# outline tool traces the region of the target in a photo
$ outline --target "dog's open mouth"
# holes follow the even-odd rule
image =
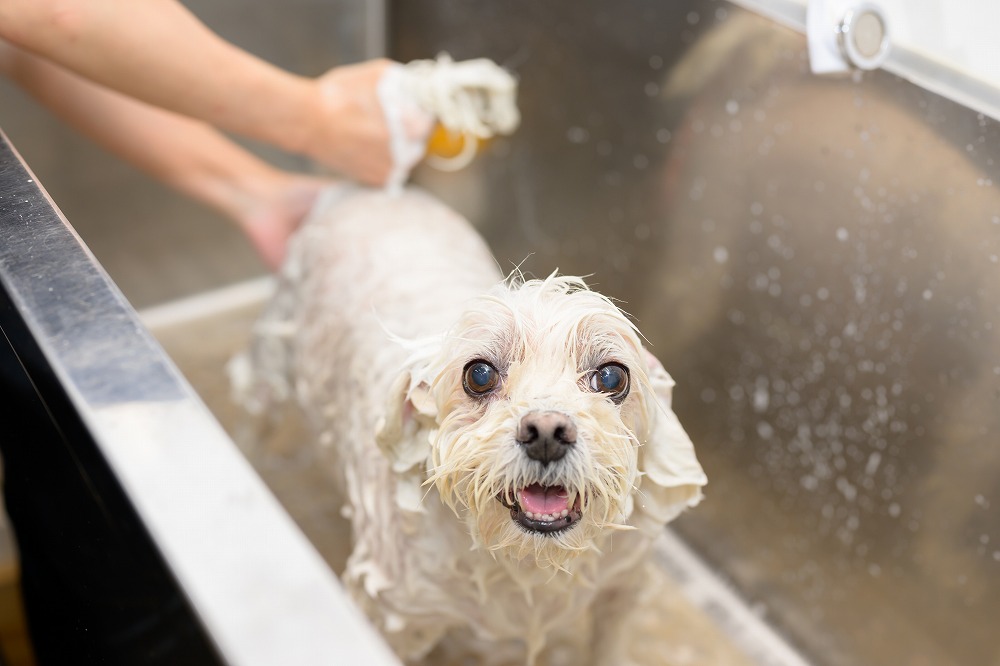
[[[503,492],[498,495],[497,499],[510,510],[512,520],[528,531],[543,534],[554,534],[572,528],[582,517],[580,497],[577,497],[572,507],[570,507],[567,489],[561,486],[545,486],[538,484],[532,484],[512,493]]]

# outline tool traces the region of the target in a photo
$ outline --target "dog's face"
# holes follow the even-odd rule
[[[597,548],[613,530],[636,527],[638,514],[646,509],[647,522],[658,526],[699,498],[704,478],[689,441],[669,408],[670,380],[654,358],[645,351],[633,326],[608,299],[587,289],[577,278],[556,277],[515,286],[504,285],[474,302],[454,328],[411,366],[404,380],[406,404],[392,411],[400,418],[415,417],[429,432],[404,433],[405,427],[383,428],[379,438],[399,473],[423,467],[420,475],[469,526],[474,540],[487,549],[519,559],[531,556],[539,565],[561,567],[575,555]],[[654,386],[665,382],[666,397]]]

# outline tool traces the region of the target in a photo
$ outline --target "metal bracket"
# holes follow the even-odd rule
[[[862,70],[873,70],[881,66],[888,54],[890,46],[888,26],[885,17],[879,8],[868,3],[863,3],[847,11],[838,29],[838,42],[843,53],[849,62],[855,67]]]
[[[882,65],[890,51],[888,22],[883,11],[874,4],[849,0],[810,0],[807,8],[806,27],[811,68],[815,74],[841,73],[857,70],[874,70]]]

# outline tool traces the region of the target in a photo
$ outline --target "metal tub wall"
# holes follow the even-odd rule
[[[583,275],[635,316],[653,349],[678,382],[674,406],[694,440],[710,480],[705,503],[676,522],[677,529],[779,628],[819,664],[1000,664],[994,626],[1000,611],[1000,457],[994,453],[1000,425],[1000,339],[993,326],[1000,310],[1000,193],[1000,125],[882,71],[848,78],[819,78],[809,72],[804,36],[727,3],[709,1],[608,3],[575,1],[479,3],[437,0],[391,5],[391,54],[402,61],[448,51],[457,59],[488,55],[519,74],[524,125],[512,139],[493,142],[470,168],[454,175],[422,170],[417,178],[479,224],[503,266],[544,274],[554,269]]]

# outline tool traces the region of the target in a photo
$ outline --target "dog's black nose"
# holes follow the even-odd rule
[[[526,456],[545,464],[561,459],[571,445],[575,444],[577,436],[576,427],[569,416],[561,412],[548,411],[528,413],[521,419],[516,438],[518,443],[523,446]]]

